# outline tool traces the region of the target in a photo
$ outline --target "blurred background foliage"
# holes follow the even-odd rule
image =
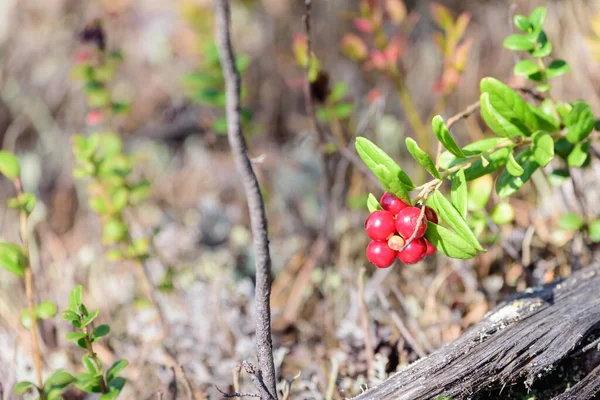
[[[245,199],[228,150],[225,132],[223,83],[213,39],[212,3],[208,0],[121,0],[75,1],[4,0],[0,2],[0,148],[16,152],[22,163],[24,188],[39,198],[31,219],[32,253],[38,295],[65,309],[71,288],[83,284],[91,307],[101,309],[101,322],[111,324],[112,336],[96,350],[105,366],[123,357],[130,361],[123,398],[149,398],[172,387],[173,375],[150,344],[157,333],[157,315],[139,295],[131,264],[104,260],[101,218],[89,207],[86,183],[73,178],[72,137],[104,129],[117,132],[135,161],[134,179],[153,182],[148,200],[134,210],[136,224],[129,227],[135,237],[151,237],[159,255],[148,263],[173,330],[167,341],[175,350],[199,398],[217,397],[214,385],[225,388],[232,384],[232,368],[253,356],[253,256]],[[566,275],[597,257],[598,226],[583,233],[586,222],[598,218],[600,168],[597,151],[587,169],[571,171],[570,179],[555,173],[547,182],[540,171],[508,205],[492,194],[490,205],[473,204],[474,227],[489,249],[470,262],[438,257],[415,266],[375,271],[364,259],[367,192],[382,193],[367,175],[342,159],[336,146],[326,148],[336,165],[332,192],[335,202],[329,246],[316,241],[321,227],[319,184],[322,178],[315,136],[305,112],[302,89],[303,71],[295,49],[303,39],[303,2],[289,0],[233,1],[233,37],[244,84],[243,113],[250,151],[267,203],[274,274],[272,304],[276,362],[282,380],[303,372],[292,387],[293,398],[340,398],[361,392],[361,385],[372,385],[419,356],[398,329],[400,319],[425,353],[451,341],[512,292]],[[417,168],[403,146],[405,136],[419,138],[421,146],[435,152],[435,139],[425,118],[436,113],[451,117],[479,98],[479,79],[490,75],[513,85],[525,85],[526,79],[512,75],[516,55],[502,47],[503,39],[512,32],[511,16],[544,4],[549,8],[545,28],[556,56],[569,62],[570,72],[554,82],[552,96],[564,100],[587,99],[597,116],[600,112],[600,4],[594,1],[441,1],[447,9],[428,1],[408,0],[389,14],[402,24],[388,26],[380,33],[399,36],[381,57],[359,43],[370,28],[357,19],[360,2],[349,0],[313,1],[312,47],[319,64],[321,96],[313,85],[319,121],[341,143],[350,144],[355,134],[368,136],[395,158],[412,177]],[[0,270],[0,386],[7,394],[16,380],[33,376],[27,333],[20,321],[24,288],[12,275]],[[108,51],[119,56],[118,68],[105,67],[111,82],[104,87],[84,87],[75,67],[91,45],[81,40],[81,32],[93,21],[101,21]],[[72,368],[79,358],[63,340],[67,327],[57,318],[41,321],[44,362],[48,369]],[[487,135],[478,114],[453,126],[453,134],[461,146]],[[3,208],[0,214],[0,238],[18,242],[16,212]],[[409,120],[397,80],[398,75],[427,131],[423,136]],[[359,269],[368,267],[362,292],[371,322],[365,330],[361,323]],[[9,182],[0,179],[0,205],[15,194]],[[106,105],[109,98],[114,116],[108,120],[90,112]],[[396,60],[394,75],[379,73],[389,58]],[[366,332],[372,339],[374,361],[363,348]],[[487,182],[478,181],[471,190],[486,197]],[[447,24],[446,12],[466,27]],[[331,397],[325,394],[334,381]]]

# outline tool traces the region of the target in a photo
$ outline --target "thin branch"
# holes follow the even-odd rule
[[[230,9],[228,0],[215,0],[215,14],[216,36],[221,64],[224,76],[226,93],[226,111],[228,134],[228,139],[237,170],[243,183],[248,203],[255,255],[256,269],[255,300],[256,344],[260,379],[264,384],[265,390],[262,394],[265,399],[277,399],[276,379],[271,332],[270,296],[271,290],[271,260],[269,246],[266,212],[258,180],[252,166],[243,134],[241,125],[240,106],[241,79],[235,63],[235,57],[230,38]]]
[[[476,102],[466,107],[466,109],[450,118],[447,120],[446,125],[448,129],[453,125],[460,120],[468,117],[472,114],[479,109],[480,105],[479,101]]]
[[[223,391],[217,386],[215,386],[220,393],[226,398],[236,398],[251,397],[255,397],[259,399],[260,395],[252,393],[248,393],[238,392],[228,393]]]
[[[249,376],[255,387],[259,390],[261,399],[273,399],[277,397],[271,396],[265,385],[264,381],[260,375],[260,371],[256,371],[253,365],[249,362],[243,360],[242,365],[245,371]]]
[[[34,282],[29,253],[29,237],[28,216],[26,210],[21,210],[19,215],[20,217],[20,231],[22,242],[22,246],[27,262],[24,268],[24,277],[27,301],[31,324],[30,330],[31,336],[33,358],[38,387],[43,388],[42,371],[42,365],[41,356],[37,331],[37,320],[35,316],[34,286]],[[14,183],[19,197],[24,193],[21,179],[17,178]]]

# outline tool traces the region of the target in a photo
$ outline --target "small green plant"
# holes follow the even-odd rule
[[[99,314],[99,310],[88,311],[82,301],[82,286],[78,286],[70,293],[69,308],[63,311],[62,318],[72,324],[74,331],[66,334],[66,339],[73,342],[86,351],[81,360],[86,372],[78,374],[74,383],[77,388],[89,393],[102,393],[98,400],[112,400],[118,397],[126,382],[119,374],[128,364],[127,360],[120,360],[114,363],[110,368],[105,371],[93,348],[94,343],[109,334],[110,330],[109,325],[103,324],[94,327],[94,322]]]
[[[589,164],[592,135],[596,120],[588,103],[581,100],[566,102],[556,101],[550,96],[551,80],[569,71],[566,61],[556,59],[546,62],[552,51],[552,45],[542,28],[547,9],[539,7],[528,16],[518,15],[514,18],[515,25],[522,33],[509,36],[503,43],[507,49],[527,52],[532,59],[519,61],[515,67],[515,74],[525,76],[535,85],[535,89],[520,89],[540,104],[528,102],[514,89],[494,78],[488,77],[481,80],[479,102],[470,108],[480,110],[481,117],[496,136],[477,141],[461,148],[454,140],[448,128],[459,119],[469,115],[463,112],[448,123],[439,114],[432,119],[432,128],[445,152],[439,152],[434,161],[412,138],[406,138],[406,146],[409,153],[433,179],[417,186],[397,163],[375,144],[363,137],[356,138],[356,148],[361,158],[377,177],[385,190],[409,208],[420,207],[420,212],[409,220],[410,235],[398,227],[383,240],[373,239],[378,245],[371,244],[370,249],[378,248],[377,255],[390,250],[397,252],[398,258],[403,259],[403,252],[409,252],[413,242],[420,242],[421,236],[447,257],[466,259],[485,251],[478,239],[490,218],[497,223],[509,223],[515,215],[507,201],[502,202],[488,215],[484,209],[494,186],[498,198],[504,199],[514,195],[530,178],[534,172],[553,163],[564,174],[570,168],[583,168]],[[587,224],[581,219],[575,222],[570,218],[563,218],[563,225],[572,230],[582,229]],[[590,239],[598,241],[598,222],[587,223]],[[385,205],[370,194],[370,211],[375,212]],[[441,190],[445,181],[451,181],[450,198],[442,194]],[[432,221],[427,215],[425,205],[431,207],[440,221]],[[391,265],[391,256],[377,266],[386,267]],[[500,171],[494,182],[488,175]],[[402,246],[398,248],[397,233],[402,237]],[[420,246],[420,253],[425,254],[428,246]],[[371,259],[375,259],[373,251],[366,250]],[[414,191],[418,194],[411,199],[410,193]]]
[[[16,191],[16,196],[8,199],[8,207],[19,211],[21,245],[0,240],[0,267],[17,276],[23,278],[26,291],[27,308],[21,312],[21,321],[24,327],[31,332],[33,360],[37,378],[37,387],[42,389],[42,361],[37,332],[37,322],[42,319],[48,319],[54,317],[56,313],[56,305],[50,301],[36,303],[33,271],[31,267],[29,253],[29,235],[28,218],[35,206],[36,200],[35,195],[24,191],[22,182],[20,177],[21,173],[20,163],[15,155],[6,151],[0,151],[0,174],[12,181]]]

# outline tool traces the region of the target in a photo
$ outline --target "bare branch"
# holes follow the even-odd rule
[[[255,306],[256,342],[260,381],[264,383],[264,393],[260,394],[267,399],[277,399],[276,378],[272,347],[270,302],[271,284],[271,261],[265,208],[258,180],[252,166],[243,134],[241,125],[240,104],[241,79],[235,63],[235,57],[230,38],[230,12],[228,0],[215,0],[215,14],[216,36],[221,64],[225,80],[228,139],[237,170],[243,183],[248,203],[256,263]]]
[[[260,395],[252,393],[235,392],[231,393],[227,393],[223,391],[217,386],[215,386],[220,393],[226,398],[233,398],[240,397],[238,398],[249,397],[255,397],[259,399]]]

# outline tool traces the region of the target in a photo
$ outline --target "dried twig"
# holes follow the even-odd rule
[[[259,399],[260,395],[252,393],[235,392],[231,393],[227,393],[223,391],[217,386],[216,385],[217,390],[226,398],[233,398],[240,397],[238,398],[249,397],[255,397]]]
[[[256,341],[259,375],[250,375],[256,377],[260,383],[261,395],[266,399],[277,399],[276,376],[272,348],[270,300],[271,284],[271,261],[265,208],[258,180],[251,164],[242,130],[240,111],[240,101],[241,79],[235,63],[235,58],[230,36],[230,12],[228,0],[215,0],[215,14],[216,36],[221,64],[224,76],[226,93],[226,110],[228,134],[228,138],[237,170],[243,182],[247,198],[256,260],[255,307],[256,329]]]

